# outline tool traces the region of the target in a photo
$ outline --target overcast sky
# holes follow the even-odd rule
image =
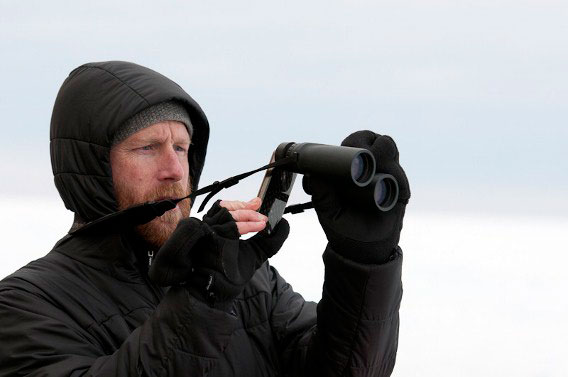
[[[338,143],[349,133],[362,128],[392,135],[398,143],[402,160],[412,183],[414,208],[566,215],[568,208],[568,151],[568,69],[568,6],[562,1],[177,1],[152,2],[139,1],[0,1],[0,107],[4,144],[0,152],[0,195],[47,195],[57,200],[49,166],[48,133],[51,109],[59,87],[72,68],[89,61],[130,60],[164,73],[185,88],[203,107],[211,121],[212,133],[203,184],[264,164],[280,141]],[[245,182],[237,195],[254,196],[261,177]]]

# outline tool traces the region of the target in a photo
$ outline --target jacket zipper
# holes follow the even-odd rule
[[[150,268],[152,264],[154,254],[153,250],[149,250],[148,253],[148,267]]]

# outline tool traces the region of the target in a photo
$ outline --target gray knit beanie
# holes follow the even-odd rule
[[[190,120],[188,112],[182,104],[176,101],[167,101],[149,107],[136,114],[127,120],[119,129],[114,136],[111,145],[113,146],[119,143],[138,131],[160,122],[169,120],[183,122],[191,138],[193,131],[193,127]]]

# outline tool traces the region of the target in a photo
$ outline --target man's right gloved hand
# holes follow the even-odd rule
[[[376,161],[376,173],[386,173],[394,176],[398,183],[400,191],[397,203],[389,212],[381,212],[374,205],[356,206],[352,192],[345,192],[337,182],[328,178],[314,175],[304,178],[304,186],[312,195],[312,199],[318,218],[329,241],[330,248],[347,259],[366,264],[381,264],[387,262],[394,254],[397,248],[403,223],[405,208],[410,198],[410,189],[409,182],[405,173],[399,162],[399,151],[393,139],[389,136],[377,134],[371,130],[353,132],[342,142],[342,146],[365,148],[372,153]]]
[[[247,240],[239,240],[240,235],[235,221],[227,209],[219,205],[218,200],[201,221],[195,218],[189,218],[181,221],[170,238],[159,250],[149,271],[150,278],[158,284],[166,286],[185,284],[192,294],[214,307],[228,311],[234,299],[238,296],[260,266],[280,249],[289,233],[289,225],[284,218],[269,236],[261,232]]]

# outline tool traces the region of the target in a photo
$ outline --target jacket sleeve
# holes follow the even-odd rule
[[[3,322],[0,328],[0,376],[41,376],[45,377],[80,376],[167,376],[181,375],[205,376],[216,363],[219,356],[223,351],[236,325],[236,318],[229,314],[212,309],[194,298],[183,288],[171,288],[154,312],[141,326],[134,330],[122,345],[112,355],[106,355],[101,345],[89,338],[89,333],[70,320],[64,311],[44,301],[40,301],[36,295],[23,290],[5,289],[0,291],[0,316]]]
[[[273,298],[275,302],[272,313],[272,326],[281,350],[282,362],[288,376],[390,376],[394,367],[398,344],[399,310],[402,293],[401,273],[402,261],[402,252],[399,248],[388,263],[377,265],[367,265],[354,262],[343,258],[328,247],[324,253],[325,275],[322,297],[315,310],[312,303],[305,302],[276,272],[273,279]]]

